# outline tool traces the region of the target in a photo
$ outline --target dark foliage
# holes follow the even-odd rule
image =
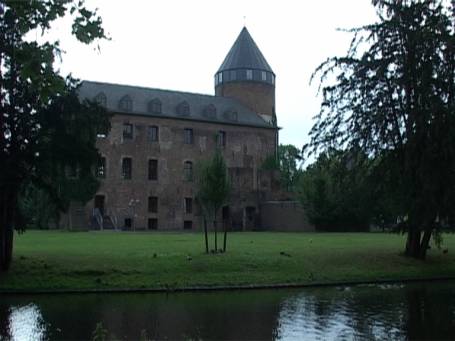
[[[61,210],[67,208],[70,199],[87,200],[90,193],[96,189],[97,183],[91,174],[90,168],[98,157],[94,144],[97,130],[108,127],[108,117],[100,107],[89,103],[79,103],[76,92],[77,83],[70,78],[64,79],[55,72],[53,65],[56,56],[60,55],[59,42],[48,42],[40,43],[25,39],[26,35],[34,30],[44,34],[55,20],[69,13],[74,19],[72,33],[84,44],[99,38],[105,38],[100,17],[84,7],[84,1],[73,2],[68,0],[16,1],[0,0],[0,163],[0,271],[8,268],[11,260],[13,241],[13,228],[21,230],[25,225],[18,203],[21,190],[30,183],[46,192],[52,202]],[[74,192],[74,198],[67,195],[69,190],[83,188],[78,186],[70,187],[70,181],[63,181],[66,167],[77,167],[80,171],[79,179],[84,182],[84,189]]]
[[[374,200],[370,174],[372,163],[363,153],[353,151],[345,152],[332,149],[324,153],[321,153],[316,162],[309,166],[301,175],[298,188],[298,195],[312,224],[314,224],[317,230],[337,232],[344,231],[367,231],[374,220],[375,213],[372,209]]]
[[[302,174],[299,163],[302,161],[302,152],[298,148],[293,145],[286,145],[280,144],[278,147],[278,151],[277,156],[273,155],[270,156],[265,159],[261,167],[266,170],[278,170],[280,173],[280,181],[282,188],[290,192],[294,192],[296,190],[296,186],[298,182],[299,176]]]
[[[376,161],[377,170],[382,176],[384,189],[394,196],[398,216],[403,217],[399,226],[408,236],[405,254],[424,259],[431,235],[439,230],[441,222],[453,222],[455,203],[455,34],[455,10],[447,1],[431,0],[422,1],[412,0],[395,1],[373,0],[379,19],[378,23],[351,30],[354,38],[346,56],[329,59],[317,69],[316,74],[321,76],[323,101],[321,109],[311,133],[311,145],[313,151],[326,150],[332,147],[345,148],[358,148]]]

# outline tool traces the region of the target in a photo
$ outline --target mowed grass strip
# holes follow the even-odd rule
[[[293,283],[305,284],[408,279],[423,279],[455,276],[455,235],[445,234],[443,249],[448,249],[447,254],[433,245],[425,262],[402,257],[406,236],[386,233],[298,233],[242,232],[228,234],[228,248],[226,253],[204,254],[204,238],[202,233],[93,232],[29,231],[20,235],[15,235],[14,256],[10,271],[0,277],[0,290],[20,290],[153,288],[172,289],[201,286],[205,287],[247,285],[267,285]],[[213,234],[210,234],[210,244],[213,249]],[[222,235],[219,233],[219,248],[222,243]]]

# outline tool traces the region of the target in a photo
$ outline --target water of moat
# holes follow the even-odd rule
[[[111,339],[138,340],[145,329],[148,338],[155,340],[179,339],[194,340],[355,340],[455,339],[455,281],[406,284],[370,285],[292,289],[260,290],[161,294],[153,293],[117,294],[70,294],[25,296],[19,295],[0,295],[0,340],[90,340],[97,322],[102,322]]]

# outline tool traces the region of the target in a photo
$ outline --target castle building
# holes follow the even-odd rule
[[[200,229],[202,220],[201,212],[196,202],[197,185],[194,179],[198,162],[213,156],[216,149],[220,150],[226,162],[232,188],[230,201],[222,210],[220,218],[233,229],[251,229],[260,225],[259,213],[261,202],[273,199],[278,186],[271,171],[264,170],[262,166],[266,158],[275,156],[278,144],[278,130],[275,111],[275,90],[276,76],[247,30],[244,27],[215,75],[215,95],[209,95],[107,83],[84,81],[80,89],[80,97],[95,100],[112,113],[111,130],[108,135],[99,135],[97,146],[102,157],[96,171],[101,181],[101,185],[95,197],[85,205],[72,204],[64,223],[70,227],[89,224],[94,228],[169,230]]]

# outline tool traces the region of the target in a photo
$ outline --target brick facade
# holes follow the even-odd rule
[[[216,87],[216,95],[219,96],[235,98],[241,103],[253,111],[261,115],[265,115],[269,116],[270,121],[275,114],[275,87],[269,84],[257,82],[248,82],[237,82],[225,83]]]
[[[148,228],[148,219],[157,218],[158,229],[169,230],[183,229],[185,221],[192,221],[195,227],[199,227],[200,218],[195,198],[197,191],[195,182],[185,179],[184,164],[189,160],[195,173],[199,161],[213,155],[215,148],[220,148],[227,164],[232,184],[231,216],[239,215],[244,207],[258,207],[256,195],[260,190],[267,191],[270,184],[264,182],[265,188],[259,184],[258,172],[265,157],[273,155],[276,147],[274,143],[275,130],[179,120],[161,119],[137,116],[115,115],[112,121],[112,130],[106,138],[99,139],[98,147],[106,162],[106,178],[101,180],[101,186],[97,195],[104,195],[104,212],[116,217],[117,226],[125,227],[125,219],[132,218],[134,228]],[[122,160],[125,156],[132,159],[132,170],[131,179],[124,179],[122,175]],[[148,180],[149,160],[157,160],[157,180]],[[148,212],[148,197],[158,197],[158,206],[156,214]],[[123,138],[124,123],[133,124],[133,139]],[[158,141],[153,142],[149,140],[148,129],[151,125],[158,127]],[[190,144],[184,142],[184,129],[192,129],[194,141]],[[224,132],[226,137],[225,147],[218,147],[216,138],[220,131]],[[186,197],[193,200],[192,213],[185,213],[184,204]],[[90,201],[87,206],[94,207],[94,201]]]

